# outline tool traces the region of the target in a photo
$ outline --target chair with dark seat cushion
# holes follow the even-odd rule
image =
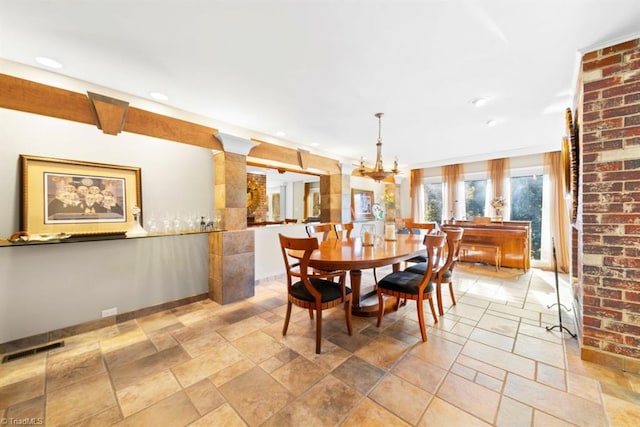
[[[424,236],[424,243],[426,247],[426,265],[424,274],[418,274],[406,270],[394,272],[386,276],[378,282],[377,293],[379,308],[377,326],[380,327],[384,311],[384,294],[394,296],[399,299],[410,299],[416,301],[420,329],[423,342],[427,340],[426,329],[424,319],[423,300],[428,300],[435,323],[439,322],[438,321],[432,298],[432,294],[434,287],[432,280],[436,278],[441,265],[440,258],[444,250],[446,239],[446,234],[429,234]]]
[[[333,239],[333,225],[330,223],[307,225],[305,227],[306,232],[309,237],[314,237],[320,241],[325,241],[329,239]],[[322,274],[327,273],[332,273],[326,271],[314,269],[314,273]]]
[[[436,291],[439,315],[444,315],[441,291],[441,287],[443,283],[448,283],[450,295],[452,301],[452,305],[456,305],[455,295],[453,289],[453,270],[459,259],[460,247],[464,229],[457,227],[445,227],[441,229],[447,234],[447,256],[445,261],[436,278]],[[421,262],[413,265],[407,268],[406,271],[419,274],[423,274],[427,266],[427,262]]]
[[[353,231],[354,227],[353,223],[341,223],[343,224],[335,223],[334,226],[335,233],[338,240],[347,239],[351,239],[351,232]],[[376,269],[372,268],[373,273],[374,283],[377,284],[377,278]]]
[[[317,272],[309,274],[309,260],[312,252],[319,247],[316,237],[304,238],[287,237],[279,234],[280,244],[287,275],[287,309],[283,331],[283,336],[286,336],[291,314],[292,304],[309,310],[310,318],[313,319],[313,311],[316,310],[316,353],[321,353],[322,321],[322,311],[343,304],[345,312],[348,334],[352,335],[351,312],[352,296],[351,289],[345,285],[346,271],[329,272],[321,274]],[[289,251],[297,251],[301,257],[298,262],[291,262]],[[338,283],[327,279],[339,278]]]

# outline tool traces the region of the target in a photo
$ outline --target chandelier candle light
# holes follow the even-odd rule
[[[379,126],[378,139],[376,144],[377,150],[376,162],[374,168],[370,169],[365,166],[364,160],[361,156],[360,167],[360,174],[373,179],[377,182],[381,181],[392,175],[396,175],[399,171],[398,170],[397,158],[394,162],[393,170],[384,170],[382,159],[381,119],[384,113],[376,113],[374,116],[378,118]]]

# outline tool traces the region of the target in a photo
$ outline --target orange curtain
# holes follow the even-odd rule
[[[569,255],[570,251],[570,243],[571,239],[570,230],[569,208],[567,200],[564,196],[563,169],[561,151],[545,153],[544,158],[545,173],[549,180],[551,197],[550,198],[550,229],[555,242],[558,270],[566,273],[569,271],[570,259]]]
[[[411,172],[410,194],[411,202],[411,220],[415,222],[422,222],[424,219],[424,208],[421,202],[422,198],[422,194],[423,169],[412,169]]]
[[[443,182],[445,186],[445,194],[446,200],[442,203],[447,208],[442,211],[443,220],[452,217],[460,217],[461,215],[458,205],[458,183],[460,182],[463,171],[463,166],[460,164],[453,164],[455,165],[442,166],[442,172]]]
[[[489,201],[497,197],[502,197],[505,201],[505,205],[502,210],[502,215],[506,218],[510,217],[509,213],[510,211],[508,201],[508,195],[509,191],[505,188],[505,183],[508,177],[509,165],[509,158],[497,159],[489,160],[488,164],[489,174],[489,178],[491,182],[491,192],[489,196]],[[494,208],[494,215],[498,215],[497,214]]]

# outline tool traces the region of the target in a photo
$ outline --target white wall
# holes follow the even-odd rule
[[[14,247],[0,247],[0,343],[98,319],[103,309],[117,307],[121,313],[208,292],[208,234],[190,235]],[[0,199],[4,201],[0,214],[0,236],[7,238],[20,227],[20,186],[19,155],[23,154],[140,167],[144,218],[154,216],[213,215],[213,163],[211,150],[134,134],[122,133],[117,136],[106,135],[93,126],[0,108]]]

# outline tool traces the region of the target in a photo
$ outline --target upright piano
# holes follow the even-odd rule
[[[526,272],[530,267],[531,229],[531,225],[530,221],[491,221],[487,223],[468,221],[447,221],[445,225],[460,227],[464,229],[462,243],[471,244],[496,246],[500,248],[500,266],[505,267],[521,268]],[[492,264],[496,263],[489,257],[484,257],[482,261]]]

